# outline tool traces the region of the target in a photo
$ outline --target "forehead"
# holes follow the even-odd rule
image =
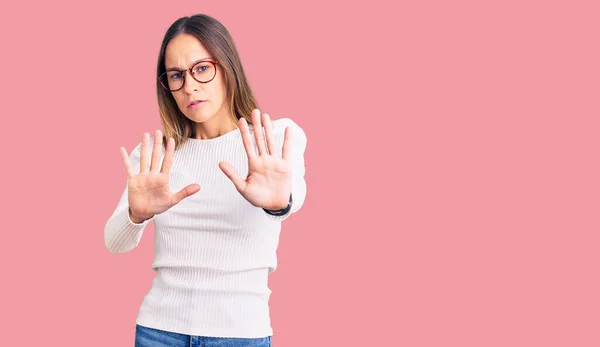
[[[178,35],[168,42],[165,52],[165,65],[166,69],[174,67],[183,69],[188,67],[195,61],[206,58],[211,58],[211,56],[199,39],[189,34],[183,34]]]

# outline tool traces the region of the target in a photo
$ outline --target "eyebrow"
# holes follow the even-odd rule
[[[190,67],[204,60],[211,60],[213,59],[209,57],[205,57],[207,58],[204,58],[197,60],[190,65]],[[167,68],[166,71],[181,71],[186,69],[181,69],[177,67],[169,67],[171,68]]]

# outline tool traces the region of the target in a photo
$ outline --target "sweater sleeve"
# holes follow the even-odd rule
[[[129,216],[128,193],[128,187],[127,183],[125,189],[113,213],[106,223],[104,230],[104,235],[105,245],[109,252],[114,253],[122,253],[127,252],[137,247],[141,239],[144,229],[148,223],[154,219],[153,217],[139,224],[132,221]],[[130,160],[136,174],[140,172],[140,162],[141,142],[134,149],[130,155]]]
[[[305,133],[301,127],[288,117],[277,121],[278,125],[283,127],[282,133],[282,140],[280,144],[281,148],[283,145],[283,140],[285,132],[285,126],[289,127],[292,132],[291,162],[292,168],[292,205],[290,210],[287,214],[280,216],[274,216],[264,212],[271,220],[282,221],[288,218],[292,213],[296,213],[303,205],[305,200],[306,194],[305,168],[304,155],[307,143],[307,138]]]

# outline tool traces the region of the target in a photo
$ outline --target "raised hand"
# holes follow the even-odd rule
[[[278,157],[271,120],[267,114],[262,114],[256,108],[252,113],[252,121],[258,152],[258,156],[252,143],[249,128],[245,119],[241,117],[239,127],[248,159],[248,174],[245,179],[239,176],[231,164],[224,162],[218,163],[221,169],[233,183],[240,194],[254,206],[270,210],[277,210],[285,208],[288,204],[291,192],[291,185],[292,181],[290,156],[292,136],[289,128],[285,129],[284,141],[282,151],[282,157]],[[266,136],[266,145],[263,133],[263,123]]]
[[[162,164],[162,168],[158,168],[162,150],[162,133],[158,129],[155,134],[150,166],[148,169],[148,160],[149,134],[145,133],[142,138],[142,142],[140,158],[140,172],[136,175],[126,150],[122,147],[120,149],[128,175],[128,198],[130,218],[134,223],[139,223],[165,211],[178,203],[185,198],[199,191],[201,187],[197,184],[190,184],[176,193],[171,192],[168,183],[169,173],[171,168],[174,152],[175,142],[173,138],[168,138],[165,155]]]

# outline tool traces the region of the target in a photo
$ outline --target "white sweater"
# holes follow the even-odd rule
[[[129,218],[127,186],[114,212],[105,225],[104,236],[107,249],[113,253],[127,252],[135,248],[139,243],[146,225],[153,220],[155,229],[154,259],[151,267],[157,272],[150,290],[142,302],[136,323],[143,326],[191,335],[227,337],[264,337],[272,335],[268,302],[271,292],[268,286],[268,275],[276,269],[277,263],[276,253],[282,221],[298,210],[303,204],[306,193],[304,158],[306,139],[304,131],[289,118],[273,120],[276,141],[281,157],[285,126],[290,126],[293,138],[291,151],[293,204],[290,212],[284,216],[271,216],[248,202],[236,189],[234,185],[218,166],[221,161],[229,162],[241,177],[247,177],[248,163],[240,131],[236,129],[216,138],[204,140],[189,139],[175,152],[169,180],[170,190],[175,192],[192,183],[198,183],[201,187],[200,191],[166,211],[140,224],[133,223]],[[139,174],[141,143],[129,154],[135,171]],[[253,128],[250,124],[252,139],[255,146]],[[163,149],[161,161],[165,158]]]

